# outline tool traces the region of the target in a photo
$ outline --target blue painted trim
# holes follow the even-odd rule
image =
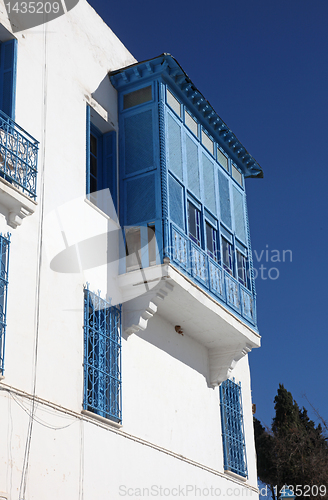
[[[121,363],[121,305],[111,306],[110,300],[101,298],[99,290],[97,294],[90,291],[88,284],[84,288],[84,387],[83,408],[101,416],[120,423],[122,419],[122,386]]]
[[[10,241],[10,233],[7,233],[7,235],[0,234],[0,265],[1,269],[0,278],[1,289],[0,300],[0,375],[3,375],[4,371],[5,346],[6,340],[7,314],[7,303],[8,287],[9,265]]]
[[[235,473],[243,477],[248,477],[247,470],[247,460],[245,444],[244,422],[242,405],[241,384],[238,384],[233,380],[228,379],[220,384],[220,408],[223,446],[224,462],[224,469]]]
[[[86,194],[90,194],[90,119],[91,113],[89,105],[87,105],[86,108]]]
[[[263,173],[261,168],[258,164],[241,144],[229,128],[217,114],[210,104],[198,90],[175,59],[169,54],[163,54],[153,59],[134,64],[111,73],[110,78],[113,85],[117,90],[125,90],[136,85],[141,85],[141,79],[144,84],[151,78],[162,78],[170,87],[178,97],[180,101],[185,103],[199,121],[208,131],[235,162],[247,177],[262,177]]]

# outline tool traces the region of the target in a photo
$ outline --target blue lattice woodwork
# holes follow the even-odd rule
[[[36,197],[37,169],[38,153],[38,142],[33,137],[20,127],[4,113],[0,110],[0,176],[2,177],[35,201]]]
[[[247,478],[247,464],[245,446],[243,415],[242,404],[241,385],[232,380],[227,379],[220,386],[220,398],[221,418],[224,460],[224,469]]]
[[[96,295],[86,286],[84,292],[84,409],[119,423],[122,419],[121,398],[121,306],[111,306],[110,302],[100,297],[100,291]]]
[[[9,258],[10,240],[10,235],[8,234],[5,236],[1,234],[0,237],[0,375],[3,375],[4,371],[5,338],[6,334],[6,323],[7,303],[8,281]]]
[[[155,264],[162,264],[166,258],[208,293],[249,324],[256,328],[255,288],[244,182],[244,177],[262,177],[262,170],[193,84],[172,56],[165,54],[155,59],[113,72],[109,78],[119,94],[120,222],[122,226],[145,227],[154,225],[158,250]],[[190,203],[197,209],[199,216],[198,233],[195,237],[190,229],[191,220],[187,213]],[[238,273],[237,248],[245,249],[245,274]],[[224,262],[223,247],[223,238],[230,244],[229,270]],[[210,223],[213,232],[211,243],[207,243],[206,223]],[[142,267],[148,267],[150,262],[143,258]],[[207,250],[215,246],[215,255]],[[123,273],[130,269],[120,269]]]

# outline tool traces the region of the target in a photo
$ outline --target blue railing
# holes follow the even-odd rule
[[[38,142],[4,113],[0,110],[0,175],[32,199],[36,199],[37,164],[38,156]]]
[[[121,306],[111,306],[109,302],[100,297],[100,293],[96,294],[91,292],[87,285],[84,290],[84,408],[101,416],[118,422],[122,421],[121,400]]]
[[[10,234],[4,235],[0,234],[0,375],[3,375],[4,369],[4,357],[5,345],[6,323],[7,295],[8,285],[9,252],[10,244]]]
[[[167,247],[171,261],[174,264],[186,274],[192,278],[212,295],[220,301],[226,304],[253,325],[256,325],[255,301],[251,291],[246,288],[227,272],[215,261],[186,236],[178,227],[171,223],[170,232],[170,241]]]

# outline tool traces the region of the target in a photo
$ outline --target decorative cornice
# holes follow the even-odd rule
[[[109,76],[112,84],[118,90],[124,90],[142,80],[153,79],[161,77],[171,86],[184,101],[187,101],[191,111],[195,114],[213,137],[226,151],[243,172],[245,177],[263,177],[263,172],[261,167],[256,161],[247,151],[230,129],[218,115],[212,106],[195,86],[176,60],[172,55],[165,53],[156,58],[131,65],[116,71],[110,73]]]

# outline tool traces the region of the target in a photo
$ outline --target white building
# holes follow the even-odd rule
[[[85,0],[81,0],[74,9],[47,24],[13,34],[3,3],[0,7],[0,108],[8,115],[0,114],[0,189],[1,273],[0,280],[2,316],[0,345],[0,500],[152,498],[241,496],[258,497],[248,352],[261,344],[256,324],[255,294],[243,177],[261,176],[262,171],[182,70],[176,60],[167,53],[139,64]]]

